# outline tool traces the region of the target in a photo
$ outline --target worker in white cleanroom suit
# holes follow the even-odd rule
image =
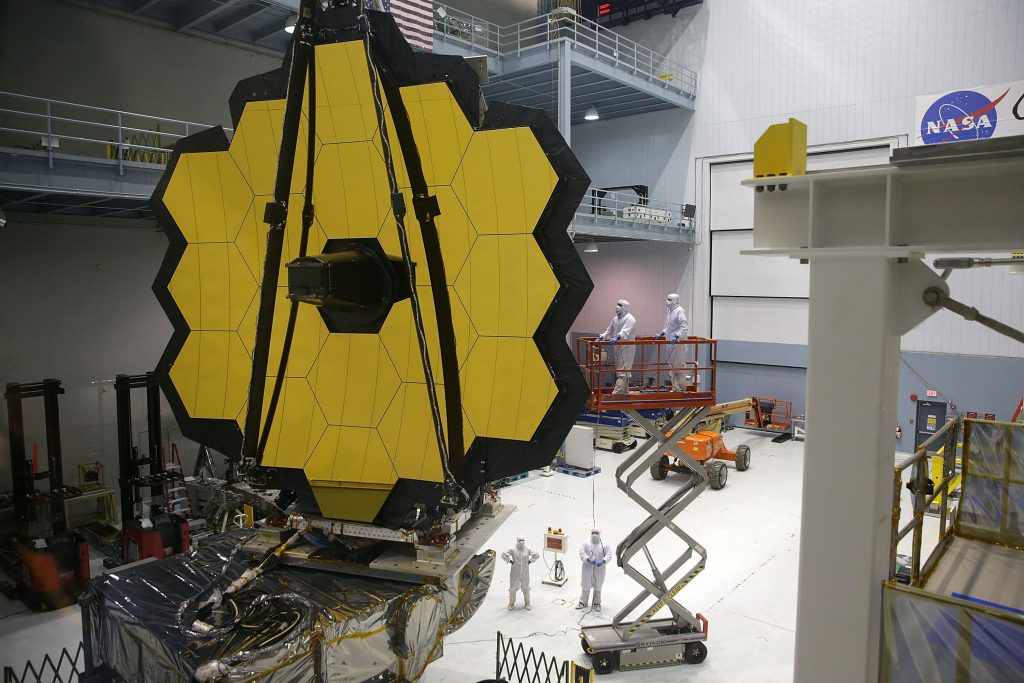
[[[598,529],[593,529],[589,541],[584,542],[580,548],[579,555],[582,562],[582,592],[577,609],[583,609],[588,607],[591,588],[593,588],[593,606],[596,611],[601,612],[601,588],[604,581],[607,563],[611,561],[613,554],[613,550],[611,546],[604,543]]]
[[[529,565],[539,558],[539,553],[532,551],[526,546],[525,537],[521,535],[517,539],[515,546],[503,552],[501,558],[510,564],[509,600],[508,610],[514,609],[517,592],[522,589],[526,609],[531,610],[530,593],[530,576]]]
[[[635,334],[636,320],[630,312],[630,303],[625,300],[619,300],[616,305],[615,316],[605,332],[598,336],[597,341],[608,341],[614,344],[621,341],[633,341]],[[614,347],[613,354],[616,371],[616,380],[612,394],[626,394],[628,390],[628,383],[635,356],[636,347],[632,345],[622,345]]]
[[[667,356],[667,361],[670,367],[675,369],[670,370],[672,390],[676,392],[685,391],[688,381],[684,367],[687,360],[687,353],[688,345],[676,343],[687,338],[688,324],[685,310],[679,303],[679,294],[672,293],[667,295],[665,304],[668,310],[665,323],[665,328],[657,335],[657,339],[667,339],[672,346]]]

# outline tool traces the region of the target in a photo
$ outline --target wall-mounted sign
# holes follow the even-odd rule
[[[1024,134],[1024,80],[955,90],[916,97],[915,121],[918,127],[913,136],[912,144],[917,145],[945,143]]]
[[[937,397],[938,395],[937,390],[934,390],[930,389],[926,391],[927,396],[930,397]]]

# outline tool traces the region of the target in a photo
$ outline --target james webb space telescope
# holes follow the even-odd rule
[[[155,289],[176,330],[158,368],[183,433],[230,456],[237,478],[281,494],[280,509],[295,499],[293,527],[310,523],[315,533],[438,544],[486,501],[486,482],[546,464],[561,442],[587,392],[564,339],[568,327],[587,296],[591,284],[564,230],[588,183],[586,175],[542,112],[496,103],[482,114],[477,76],[462,58],[413,54],[384,15],[368,51],[361,39],[355,9],[318,10],[316,46],[293,43],[290,83],[286,100],[284,70],[241,82],[230,99],[237,126],[229,145],[220,129],[181,142],[153,200],[173,242]]]
[[[229,144],[223,129],[211,129],[180,141],[153,198],[154,209],[172,241],[154,288],[175,330],[157,369],[183,434],[228,456],[228,485],[259,496],[271,512],[258,531],[233,537],[257,567],[227,588],[239,559],[232,552],[218,573],[209,557],[179,570],[199,586],[218,584],[226,600],[149,595],[148,600],[164,604],[172,622],[147,624],[151,633],[225,633],[226,626],[203,622],[252,582],[278,581],[260,573],[280,560],[308,568],[294,587],[323,569],[447,591],[446,617],[415,633],[431,633],[426,643],[391,637],[380,666],[423,648],[423,663],[440,656],[439,641],[472,613],[488,586],[494,553],[476,554],[507,513],[487,482],[549,464],[589,393],[564,338],[592,285],[565,230],[590,181],[548,118],[540,111],[494,102],[484,111],[477,74],[463,58],[413,53],[390,16],[335,2],[303,1],[284,68],[240,82],[229,100],[236,128]],[[93,630],[104,631],[103,609],[121,599],[127,574],[99,588]],[[189,652],[166,655],[183,669],[206,661]],[[422,669],[390,667],[403,680],[415,680]],[[405,607],[387,621],[414,624]],[[219,665],[240,662],[220,649]],[[145,665],[126,656],[119,669]],[[339,656],[353,672],[355,655]],[[272,575],[304,570],[280,567]]]

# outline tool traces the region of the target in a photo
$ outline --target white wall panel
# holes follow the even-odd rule
[[[739,184],[753,175],[753,167],[750,161],[743,162],[716,164],[712,169],[710,181],[711,185],[710,231],[744,229],[753,229],[754,192]]]
[[[691,254],[686,245],[661,242],[601,242],[597,253],[583,253],[584,244],[577,244],[578,249],[595,287],[586,305],[571,329],[577,332],[600,332],[606,328],[614,314],[615,302],[621,298],[628,299],[637,318],[637,334],[654,334],[662,329],[666,312],[664,303],[666,294],[674,292],[680,294],[680,301],[689,314],[691,307],[692,289]]]
[[[808,299],[798,299],[715,298],[713,302],[712,334],[713,338],[741,341],[793,344],[807,344],[808,312]]]
[[[869,165],[886,164],[892,149],[887,145],[842,150],[814,152],[809,155],[807,165],[809,171],[837,169]]]
[[[902,350],[955,354],[1024,357],[1024,345],[974,322],[970,322],[944,309],[935,314],[905,335],[902,340]],[[952,297],[978,309],[981,313],[1018,329],[1024,329],[1024,275],[1011,274],[1006,266],[953,271],[948,280]],[[1005,258],[1007,254],[992,254],[976,255],[982,257]],[[927,255],[926,262],[930,264],[937,255]],[[1020,379],[1024,392],[1024,372]]]
[[[753,231],[719,231],[711,233],[712,251],[711,282],[711,296],[807,297],[809,289],[809,271],[807,266],[800,264],[798,260],[781,257],[769,258],[741,254],[740,252],[752,248]]]

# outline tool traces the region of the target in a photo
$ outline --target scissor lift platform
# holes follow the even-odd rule
[[[624,639],[617,628],[610,624],[585,628],[581,635],[581,644],[585,652],[591,656],[596,672],[600,674],[608,673],[616,669],[623,670],[647,668],[686,663],[700,663],[706,656],[707,621],[698,613],[697,618],[702,621],[702,629],[680,628],[673,619],[651,620],[636,630],[628,639],[629,647],[624,647]]]

